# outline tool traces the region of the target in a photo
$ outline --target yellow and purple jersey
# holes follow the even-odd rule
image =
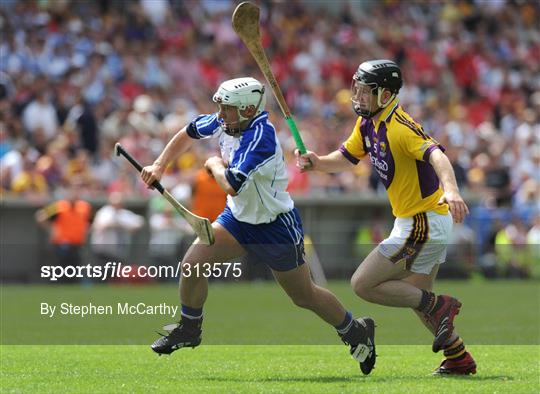
[[[353,164],[357,164],[364,156],[369,155],[371,162],[387,191],[390,203],[395,217],[411,217],[421,212],[434,211],[441,214],[448,214],[448,204],[439,205],[438,203],[443,193],[439,180],[433,168],[429,162],[429,155],[436,149],[445,150],[440,144],[423,131],[422,126],[415,122],[398,104],[397,98],[390,105],[383,110],[379,119],[375,125],[371,119],[359,117],[352,133],[340,148],[340,152]]]

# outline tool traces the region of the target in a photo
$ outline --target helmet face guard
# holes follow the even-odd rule
[[[232,121],[219,118],[218,120],[225,133],[234,137],[239,137],[251,120],[264,111],[265,103],[265,87],[260,82],[253,78],[248,77],[246,78],[239,78],[226,81],[222,83],[213,97],[213,100],[218,106],[219,113],[226,112],[230,114],[231,108],[235,108],[236,116],[232,116],[237,120]],[[249,117],[243,117],[242,112],[250,107],[256,107],[253,115]]]
[[[373,101],[375,96],[377,96],[377,86],[373,84],[367,84],[363,82],[358,81],[353,78],[351,85],[351,100],[354,112],[359,116],[370,118],[374,115],[371,111]]]
[[[217,106],[218,108],[218,122],[225,133],[229,135],[237,138],[241,136],[242,130],[241,126],[245,120],[248,120],[241,115],[238,107],[234,107],[237,114],[236,118],[237,120],[233,122],[229,121],[227,122],[221,117],[219,115],[222,111],[226,111],[222,108],[222,104],[218,103]]]

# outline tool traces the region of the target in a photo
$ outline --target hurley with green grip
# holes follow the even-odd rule
[[[243,2],[236,7],[232,17],[232,24],[233,28],[250,52],[270,85],[271,88],[294,138],[297,147],[301,154],[306,154],[306,149],[295,122],[292,117],[291,112],[284,98],[280,88],[270,67],[270,65],[261,43],[261,37],[259,29],[259,19],[260,11],[257,6],[249,2]]]

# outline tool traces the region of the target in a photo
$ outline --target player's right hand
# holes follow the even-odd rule
[[[469,209],[463,199],[460,195],[458,191],[449,190],[445,192],[439,201],[439,205],[446,203],[449,205],[449,209],[453,218],[454,223],[462,223],[465,218],[469,213]]]
[[[317,165],[319,161],[318,155],[313,152],[308,151],[302,156],[297,148],[295,151],[296,160],[296,164],[297,168],[299,168],[301,172],[311,171],[317,169]]]
[[[143,167],[141,174],[141,178],[145,183],[149,189],[155,189],[152,185],[156,180],[160,181],[164,171],[162,167],[154,164],[147,166]]]

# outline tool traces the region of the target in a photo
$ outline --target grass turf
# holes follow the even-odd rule
[[[150,343],[156,338],[155,330],[180,318],[166,315],[95,315],[83,317],[57,314],[52,318],[40,315],[40,303],[45,302],[57,305],[61,303],[113,305],[119,302],[178,305],[176,285],[130,286],[2,286],[0,300],[2,329],[0,333],[1,344],[126,344],[141,345]],[[338,343],[336,333],[311,312],[295,307],[278,285],[272,282],[254,283],[212,283],[205,308],[204,343],[224,345],[238,344],[331,345]],[[436,288],[436,292],[456,295],[464,304],[456,322],[459,332],[468,344],[501,344],[540,345],[540,288],[538,282],[528,281],[463,282],[455,281],[439,281]],[[376,341],[380,344],[403,344],[412,345],[429,344],[433,338],[409,309],[391,308],[367,303],[354,296],[347,282],[330,282],[329,287],[355,316],[372,316],[378,325]]]
[[[478,364],[478,375],[467,377],[432,377],[429,372],[440,362],[440,355],[432,354],[428,346],[380,346],[376,369],[367,377],[362,375],[354,361],[350,359],[344,346],[273,345],[202,346],[194,350],[183,349],[168,357],[157,357],[145,346],[48,346],[5,346],[1,347],[2,357],[1,380],[2,392],[240,392],[291,392],[314,393],[356,392],[369,393],[453,393],[457,392],[492,393],[531,393],[539,390],[538,346],[470,346]]]
[[[357,315],[372,315],[377,322],[378,363],[372,375],[364,377],[347,354],[347,348],[339,343],[336,334],[311,313],[295,307],[274,283],[213,283],[205,309],[204,346],[178,351],[170,357],[157,357],[147,347],[156,337],[154,331],[162,325],[175,319],[164,316],[60,316],[48,318],[39,314],[40,302],[57,303],[61,302],[110,304],[118,302],[177,303],[175,285],[131,286],[1,286],[1,343],[0,352],[1,374],[0,388],[2,392],[156,392],[379,392],[384,393],[401,392],[499,392],[530,393],[539,391],[539,282],[474,282],[439,281],[436,292],[455,294],[465,305],[457,319],[457,327],[478,362],[478,375],[464,378],[440,378],[429,375],[439,363],[442,355],[430,351],[431,337],[409,310],[383,307],[365,303],[354,296],[346,282],[330,282],[329,287]],[[66,345],[79,343],[86,346]]]

